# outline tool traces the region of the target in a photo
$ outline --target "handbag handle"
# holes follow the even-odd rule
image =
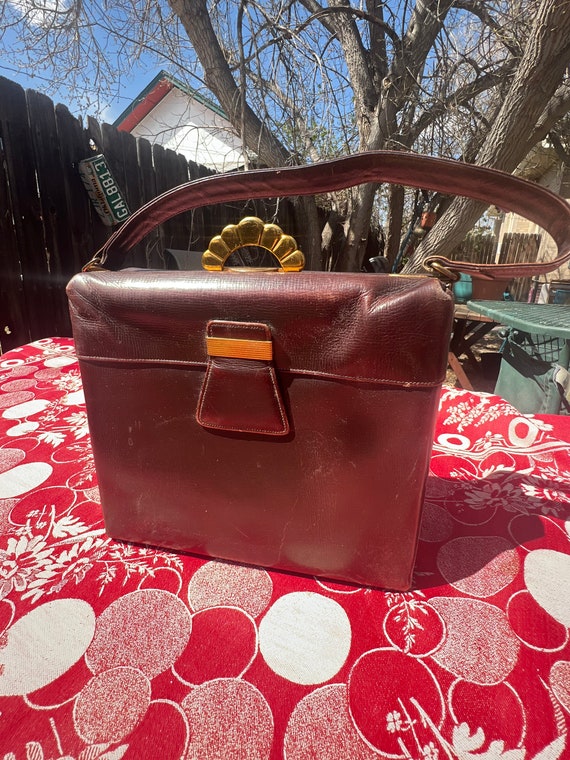
[[[512,211],[536,223],[551,235],[557,245],[558,257],[550,262],[494,265],[454,261],[434,255],[425,261],[426,267],[456,280],[455,272],[463,272],[480,278],[501,280],[534,275],[555,270],[570,258],[570,206],[564,199],[543,187],[501,171],[451,160],[393,151],[371,151],[303,166],[256,170],[216,175],[192,181],[169,190],[139,208],[108,240],[83,270],[103,268],[119,269],[127,252],[156,227],[177,214],[207,205],[241,200],[327,193],[365,183],[386,182],[437,191],[444,194],[461,195]]]

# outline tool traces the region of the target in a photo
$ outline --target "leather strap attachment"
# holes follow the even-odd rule
[[[201,426],[219,431],[261,435],[282,436],[289,434],[290,427],[272,358],[272,344],[270,328],[266,324],[215,320],[207,325],[206,344],[209,357],[205,376],[197,408],[196,419]]]

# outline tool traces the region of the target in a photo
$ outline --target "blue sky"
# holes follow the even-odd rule
[[[94,115],[101,121],[113,122],[156,75],[161,69],[172,70],[172,65],[162,50],[146,49],[127,39],[132,28],[132,19],[123,10],[120,2],[110,7],[102,4],[97,0],[89,0],[89,6],[79,20],[80,38],[75,51],[71,34],[58,34],[58,13],[65,14],[71,6],[70,0],[8,0],[0,6],[0,75],[28,88],[47,94],[54,102],[66,105],[73,114],[78,116]],[[45,50],[54,51],[54,57],[64,65],[76,68],[78,86],[73,88],[70,76],[61,68],[63,82],[56,87],[57,70],[50,70],[50,60],[42,61],[33,56],[30,64],[28,42],[35,39],[44,40],[38,47],[39,55],[46,55]],[[104,70],[97,72],[94,63],[98,60],[105,63]],[[69,48],[72,52],[66,57],[64,48]],[[57,52],[60,46],[64,51],[61,57]],[[114,90],[113,96],[105,94],[107,90]],[[151,47],[154,42],[151,36],[149,40]],[[43,5],[45,11],[37,11]]]

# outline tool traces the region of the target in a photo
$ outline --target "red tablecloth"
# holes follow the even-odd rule
[[[348,586],[114,542],[104,533],[78,369],[70,340],[42,340],[0,357],[0,760],[149,758],[207,760],[411,758],[415,760],[552,760],[570,756],[570,468],[567,418],[525,418],[498,398],[443,389],[413,591],[401,594]]]

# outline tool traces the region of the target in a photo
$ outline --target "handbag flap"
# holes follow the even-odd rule
[[[293,274],[249,271],[200,272],[130,270],[114,271],[93,271],[76,275],[67,286],[77,352],[82,360],[207,366],[206,332],[208,323],[214,320],[267,324],[273,343],[273,364],[279,371],[351,381],[426,387],[440,384],[444,380],[454,303],[438,282],[430,278],[386,275],[307,272]]]
[[[197,408],[196,419],[202,427],[229,432],[253,433],[277,436],[287,435],[290,429],[289,422],[272,360],[272,341],[269,327],[263,324],[222,321],[210,321],[207,327],[207,342],[209,358]]]

